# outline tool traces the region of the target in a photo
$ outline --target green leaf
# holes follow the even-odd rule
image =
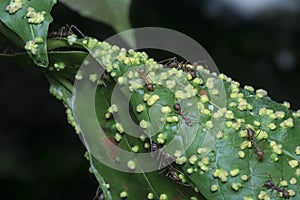
[[[0,19],[5,25],[19,36],[23,40],[21,41],[16,39],[16,36],[12,34],[7,34],[7,31],[0,32],[4,33],[8,39],[10,39],[17,42],[17,45],[24,48],[26,43],[28,52],[34,61],[36,65],[44,67],[48,67],[48,61],[46,39],[49,25],[53,20],[50,14],[51,9],[56,2],[56,0],[27,1],[23,1],[18,10],[14,10],[8,6],[13,4],[17,2],[8,0],[4,0],[0,2]],[[35,9],[31,12],[32,18],[26,16],[30,7]],[[30,48],[29,42],[32,42]],[[34,20],[32,22],[29,23],[30,20]],[[44,17],[44,20],[41,19]]]
[[[224,127],[220,133],[218,140],[212,151],[202,157],[200,152],[202,136],[208,129],[204,126],[200,127],[198,131],[198,136],[186,153],[188,159],[195,154],[198,158],[194,165],[188,163],[182,168],[186,171],[191,168],[201,169],[200,173],[193,173],[187,176],[195,183],[202,193],[208,199],[242,199],[247,197],[258,200],[260,192],[264,192],[272,199],[281,199],[278,191],[274,190],[272,191],[263,186],[266,181],[270,180],[276,185],[283,179],[289,184],[285,187],[279,186],[287,190],[294,190],[296,198],[299,197],[299,168],[290,166],[289,161],[296,162],[300,162],[300,156],[296,154],[296,150],[300,143],[300,119],[293,116],[293,112],[284,106],[273,101],[269,97],[257,98],[256,94],[240,88],[240,93],[244,95],[244,99],[254,108],[251,110],[242,111],[235,106],[230,108],[229,103],[236,102],[237,104],[238,99],[229,98],[232,92],[230,84],[226,83],[227,93],[227,110],[232,111],[235,117],[231,119],[226,118]],[[249,142],[247,127],[250,125],[256,131],[255,140],[259,149],[264,152],[263,159],[259,161],[255,146],[242,150],[240,147],[243,142]],[[228,124],[237,123],[238,119],[243,119],[241,126],[238,130]],[[282,125],[287,119],[291,119],[294,125],[292,128]],[[223,182],[221,177],[215,177],[218,171],[223,173]],[[266,133],[269,138],[260,140],[258,139]],[[269,129],[272,122],[277,126],[274,130]],[[231,170],[240,172],[237,174],[230,175]],[[218,187],[217,191],[210,190],[212,186]],[[297,180],[297,184],[290,184],[293,179]],[[240,157],[239,152],[245,153],[245,157]],[[278,117],[282,112],[285,116],[282,118]],[[237,185],[237,190],[232,188]],[[247,178],[247,180],[242,180],[242,178]]]
[[[88,0],[84,1],[80,0],[61,0],[60,2],[64,3],[64,4],[77,12],[83,16],[105,23],[111,26],[115,29],[117,33],[130,29],[131,29],[130,20],[130,10],[131,0]],[[127,36],[122,36],[125,41],[132,47],[135,46],[135,42],[134,35],[125,35]]]

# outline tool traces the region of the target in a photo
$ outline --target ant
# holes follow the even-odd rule
[[[170,165],[166,168],[167,171],[166,176],[175,182],[182,185],[186,186],[190,186],[190,185],[183,183],[182,182],[179,177],[179,174],[183,174],[183,173]],[[165,171],[164,169],[161,173]]]
[[[150,92],[154,91],[154,87],[152,83],[151,83],[146,79],[148,78],[146,74],[145,73],[145,67],[140,69],[139,70],[139,74],[142,78],[145,83],[146,83],[146,88],[147,86],[148,91],[152,91]]]
[[[158,154],[157,159],[159,159],[160,157],[161,161],[160,159],[159,169],[162,169],[161,166],[170,166],[170,164],[173,159],[173,157],[169,154],[163,151],[163,149],[159,147],[156,143],[152,142],[151,145],[151,153],[156,152],[157,150]]]
[[[58,29],[60,30],[56,31],[52,31],[50,34],[49,33],[47,37],[48,39],[55,38],[59,38],[61,39],[62,37],[66,37],[71,35],[74,34],[72,30],[73,29],[75,29],[83,38],[87,37],[74,25],[69,26],[68,24],[64,26]]]
[[[254,139],[255,131],[250,128],[247,128],[248,137],[252,144],[256,150],[256,152],[258,156],[258,158],[257,159],[261,161],[262,159],[263,161],[264,153],[257,144],[257,141]]]
[[[179,103],[175,103],[173,106],[173,107],[182,117],[185,121],[188,126],[192,126],[192,122],[190,118],[189,118],[185,115],[182,113],[180,104]]]
[[[185,63],[181,62],[178,61],[176,57],[172,57],[174,58],[170,58],[159,62],[160,63],[165,63],[166,61],[166,64],[164,64],[165,69],[166,68],[175,68],[179,70],[181,70],[187,72],[191,74],[192,78],[196,78],[196,70],[192,68],[187,66],[187,64],[190,62],[186,61]]]
[[[285,199],[289,199],[290,197],[289,192],[287,191],[282,187],[280,187],[274,184],[271,179],[271,175],[270,178],[270,180],[268,180],[264,183],[264,187],[266,187],[268,189],[277,190],[275,191],[282,192],[282,194]]]
[[[96,193],[93,199],[94,200],[105,200],[105,198],[102,190],[100,186],[97,188],[97,189]]]

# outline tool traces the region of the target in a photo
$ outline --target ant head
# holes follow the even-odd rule
[[[290,196],[288,191],[283,191],[283,193],[282,194],[285,199],[289,199]]]
[[[179,103],[175,103],[173,106],[173,107],[176,111],[180,111],[181,109],[181,107]]]
[[[264,184],[264,187],[268,188],[268,189],[273,187],[274,185],[272,181],[271,180],[267,180]]]
[[[149,83],[146,85],[146,86],[149,92],[150,91],[154,91],[154,87],[153,84]]]
[[[262,160],[264,155],[264,152],[262,151],[258,151],[257,153],[259,161],[260,160]]]

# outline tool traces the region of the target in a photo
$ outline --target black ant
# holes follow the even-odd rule
[[[94,200],[105,200],[105,198],[102,190],[100,186],[97,188],[97,189],[96,193],[93,199]]]
[[[257,142],[254,137],[255,133],[255,131],[250,128],[247,128],[248,137],[252,144],[256,150],[256,155],[257,153],[258,157],[257,159],[259,160],[263,160],[264,154],[264,153],[257,144]]]
[[[172,57],[174,58],[170,58],[159,62],[160,63],[166,63],[164,64],[163,64],[165,68],[177,68],[175,69],[181,70],[187,72],[191,74],[192,78],[196,78],[196,70],[192,68],[187,66],[187,64],[190,62],[186,61],[185,63],[181,62],[178,61],[176,57]]]
[[[182,113],[180,104],[179,103],[175,103],[173,106],[173,107],[182,117],[185,121],[188,126],[192,126],[192,122],[190,118],[189,118],[185,115]]]
[[[285,199],[289,199],[290,197],[289,192],[287,191],[282,187],[280,187],[276,185],[272,182],[271,178],[270,176],[270,180],[268,180],[264,183],[264,187],[266,187],[268,189],[277,190],[275,191],[281,192],[283,196]]]
[[[146,86],[149,92],[150,91],[154,91],[154,87],[152,83],[151,83],[146,79],[148,78],[146,74],[145,73],[145,68],[141,68],[140,70],[139,68],[139,73],[143,80],[146,84]]]
[[[72,30],[73,29],[75,29],[83,38],[86,37],[75,25],[71,25],[70,27],[67,23],[67,25],[60,28],[59,29],[58,31],[53,31],[47,35],[47,38],[50,39],[55,38],[59,38],[61,39],[62,37],[66,37],[71,35],[74,34]]]

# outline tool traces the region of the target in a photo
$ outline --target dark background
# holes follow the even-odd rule
[[[299,78],[300,74],[300,41],[299,37],[300,5],[294,1],[284,1],[284,6],[278,0],[264,1],[271,3],[266,5],[256,0],[245,0],[247,5],[226,3],[235,1],[217,0],[198,1],[194,0],[179,1],[169,0],[159,1],[133,0],[130,17],[133,27],[156,26],[174,29],[188,35],[199,42],[209,53],[217,65],[220,72],[227,74],[243,85],[247,84],[252,85],[256,88],[263,88],[267,90],[271,98],[279,102],[289,101],[295,111],[300,108]],[[83,157],[85,150],[79,138],[67,123],[62,104],[48,93],[49,84],[41,71],[37,68],[28,68],[8,62],[1,61],[0,86],[1,97],[0,102],[1,117],[0,132],[0,199],[92,199],[97,188],[97,180],[88,172],[89,164]],[[61,4],[57,4],[54,8],[52,14],[55,20],[50,29],[55,30],[66,24],[74,24],[87,35],[103,40],[116,33],[109,26],[81,17]],[[162,55],[152,52],[151,56],[161,60]]]

